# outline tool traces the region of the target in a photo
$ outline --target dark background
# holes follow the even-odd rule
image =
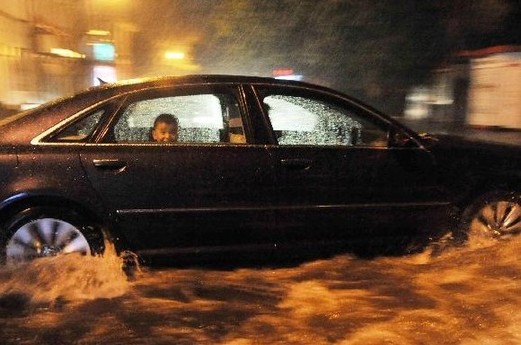
[[[136,39],[136,70],[142,74],[158,74],[152,67],[155,61],[147,52],[159,51],[158,45],[166,45],[170,42],[181,42],[190,48],[190,57],[195,65],[201,66],[197,73],[219,73],[269,75],[277,68],[289,68],[304,76],[305,80],[332,87],[351,94],[392,114],[402,114],[403,101],[407,92],[412,86],[427,82],[433,70],[448,66],[460,52],[498,45],[516,45],[521,43],[521,2],[514,0],[427,0],[420,1],[392,0],[289,0],[267,1],[245,0],[205,1],[156,0],[146,2],[146,8],[135,8],[135,20],[141,29]]]

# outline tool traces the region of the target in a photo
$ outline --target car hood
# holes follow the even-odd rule
[[[476,169],[476,172],[496,171],[513,174],[521,178],[521,146],[513,143],[501,142],[493,138],[486,140],[479,138],[456,135],[421,135],[423,141],[426,148],[433,153],[437,161],[441,163],[458,167],[462,169]]]
[[[480,135],[464,134],[438,134],[422,133],[420,136],[426,147],[460,147],[468,149],[502,150],[501,149],[513,152],[521,152],[521,142],[510,141],[506,138],[495,137],[494,135],[490,135],[488,140],[485,135],[478,136]]]

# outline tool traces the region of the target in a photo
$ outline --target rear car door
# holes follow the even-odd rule
[[[191,85],[143,90],[129,95],[112,119],[97,143],[87,144],[81,154],[81,160],[93,185],[110,211],[115,213],[119,222],[118,226],[134,249],[161,250],[167,248],[187,248],[221,246],[268,241],[263,232],[247,231],[258,227],[257,211],[272,203],[273,180],[271,162],[265,148],[249,144],[254,135],[243,124],[245,108],[239,85],[221,86],[212,85],[196,86]],[[150,132],[155,118],[162,113],[174,114],[179,122],[178,142],[158,143],[151,141]]]

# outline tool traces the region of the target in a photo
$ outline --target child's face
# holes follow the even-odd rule
[[[177,141],[177,129],[175,125],[174,124],[170,124],[163,122],[158,122],[154,128],[152,132],[152,136],[155,141],[160,142],[173,142]]]

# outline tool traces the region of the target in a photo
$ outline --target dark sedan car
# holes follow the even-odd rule
[[[292,255],[297,248],[307,250],[338,246],[342,248],[387,247],[402,245],[413,248],[437,239],[451,231],[456,239],[464,240],[474,231],[494,238],[514,234],[521,230],[521,151],[519,147],[467,142],[461,139],[421,136],[373,109],[341,93],[311,84],[255,77],[223,76],[187,76],[162,78],[103,85],[20,114],[0,120],[0,238],[3,260],[15,261],[72,252],[88,254],[103,253],[105,240],[114,241],[119,249],[128,249],[142,256],[184,254],[202,255],[209,253],[268,251]],[[177,122],[177,141],[155,142],[152,138],[152,125],[159,114],[172,114]]]

